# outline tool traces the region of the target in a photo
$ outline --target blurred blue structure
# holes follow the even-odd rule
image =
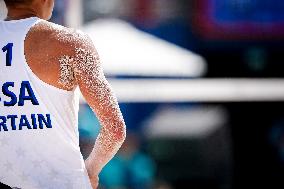
[[[119,188],[144,189],[149,189],[153,188],[153,186],[155,179],[156,166],[155,163],[150,156],[145,153],[140,149],[139,144],[140,143],[138,135],[131,132],[127,134],[127,138],[125,142],[117,155],[105,166],[103,170],[100,174],[100,178],[102,186],[108,189]]]
[[[60,1],[55,1],[55,4],[52,17],[51,20],[53,22],[61,25],[65,25],[66,24],[65,19],[66,13],[68,8],[69,0],[58,0]]]
[[[100,128],[100,124],[97,118],[94,113],[91,109],[87,104],[82,104],[80,105],[79,118],[79,132],[81,137],[95,140],[99,132]]]

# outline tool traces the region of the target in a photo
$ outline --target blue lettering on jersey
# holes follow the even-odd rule
[[[29,82],[27,81],[22,81],[20,88],[20,93],[17,98],[16,94],[10,89],[8,88],[14,88],[14,82],[7,82],[3,84],[2,89],[2,93],[6,96],[10,98],[10,101],[4,101],[4,106],[14,106],[17,104],[17,100],[18,101],[18,106],[24,106],[26,100],[27,101],[32,101],[30,102],[34,105],[39,105],[39,103]],[[27,91],[27,95],[26,93]],[[19,102],[18,100],[19,99]]]
[[[9,87],[14,87],[14,82],[7,82],[3,84],[2,89],[2,93],[6,96],[11,98],[12,99],[8,102],[9,101],[4,101],[4,106],[14,106],[17,102],[17,98],[15,94],[11,91],[10,92]]]
[[[11,124],[12,130],[16,130],[17,129],[15,120],[17,120],[15,119],[19,117],[16,115],[9,115],[8,114],[7,119],[10,119],[11,120]]]
[[[40,129],[43,129],[44,125],[48,128],[52,128],[50,115],[48,113],[45,118],[44,115],[40,114],[38,114],[38,118],[39,124]]]
[[[6,66],[11,66],[12,64],[12,53],[13,43],[8,43],[7,45],[2,48],[3,53],[4,52],[8,52],[6,54]]]
[[[36,121],[37,123],[36,114],[31,114],[31,118],[33,127],[33,129],[37,129],[38,127]]]
[[[52,124],[51,115],[47,114],[34,113],[30,115],[0,115],[0,132],[12,131],[19,130],[42,129],[47,128],[52,128]],[[19,95],[15,94],[15,82],[7,82],[2,85],[2,93],[5,97],[3,99],[3,104],[5,107],[18,106],[20,107],[25,105],[28,100],[33,106],[39,105],[39,102],[36,97],[31,85],[29,81],[21,81]],[[0,95],[1,97],[1,92]]]
[[[46,115],[40,114],[32,114],[28,116],[26,115],[19,115],[21,116],[16,115],[0,116],[0,132],[4,131],[8,131],[13,130],[11,131],[20,130],[31,130],[48,128],[48,129],[52,128],[51,114],[44,114]],[[38,126],[39,124],[39,128]]]
[[[0,130],[1,132],[3,128],[4,131],[8,131],[7,125],[6,124],[6,120],[7,120],[5,116],[0,116]]]
[[[19,98],[19,102],[18,105],[20,106],[24,106],[24,102],[25,100],[29,100],[31,101],[33,105],[39,105],[39,104],[36,98],[29,82],[27,81],[23,81],[21,85]],[[26,96],[25,92],[27,89],[28,96]]]
[[[23,130],[22,129],[24,126],[28,128],[28,129],[32,129],[26,115],[21,115],[19,126],[19,130]]]
[[[10,130],[14,131],[15,130],[25,130],[36,129],[52,128],[51,114],[44,115],[39,113],[35,114],[27,115],[0,115],[0,132],[4,131],[5,132]],[[2,93],[5,97],[3,99],[3,105],[8,108],[14,106],[18,105],[20,107],[25,106],[25,101],[30,101],[33,106],[40,105],[36,97],[31,85],[29,81],[22,81],[20,87],[19,95],[15,94],[15,90],[13,90],[15,86],[15,82],[5,82],[2,86]],[[6,53],[6,66],[11,67],[12,65],[13,49],[14,43],[9,43],[2,48],[3,53]],[[2,99],[1,91],[0,92],[0,103]]]

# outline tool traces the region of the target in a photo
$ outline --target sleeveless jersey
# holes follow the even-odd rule
[[[79,148],[78,120],[79,100],[79,96],[75,90],[71,91],[62,90],[46,83],[39,79],[32,71],[28,65],[24,53],[24,44],[25,38],[30,28],[41,20],[36,17],[9,21],[0,21],[0,182],[11,187],[26,189],[91,189],[91,185],[87,173],[82,155]]]

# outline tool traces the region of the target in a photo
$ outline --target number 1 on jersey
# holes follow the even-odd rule
[[[12,53],[13,43],[9,43],[1,49],[3,50],[1,51],[6,52],[6,66],[11,66],[12,62]]]

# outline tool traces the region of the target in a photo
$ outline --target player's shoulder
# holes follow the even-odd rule
[[[40,39],[41,42],[45,41],[48,45],[58,49],[61,49],[61,51],[67,51],[72,52],[79,48],[89,48],[92,44],[91,40],[86,34],[79,30],[62,26],[54,23],[42,20],[37,24],[30,30],[30,35],[33,35],[35,39]]]

